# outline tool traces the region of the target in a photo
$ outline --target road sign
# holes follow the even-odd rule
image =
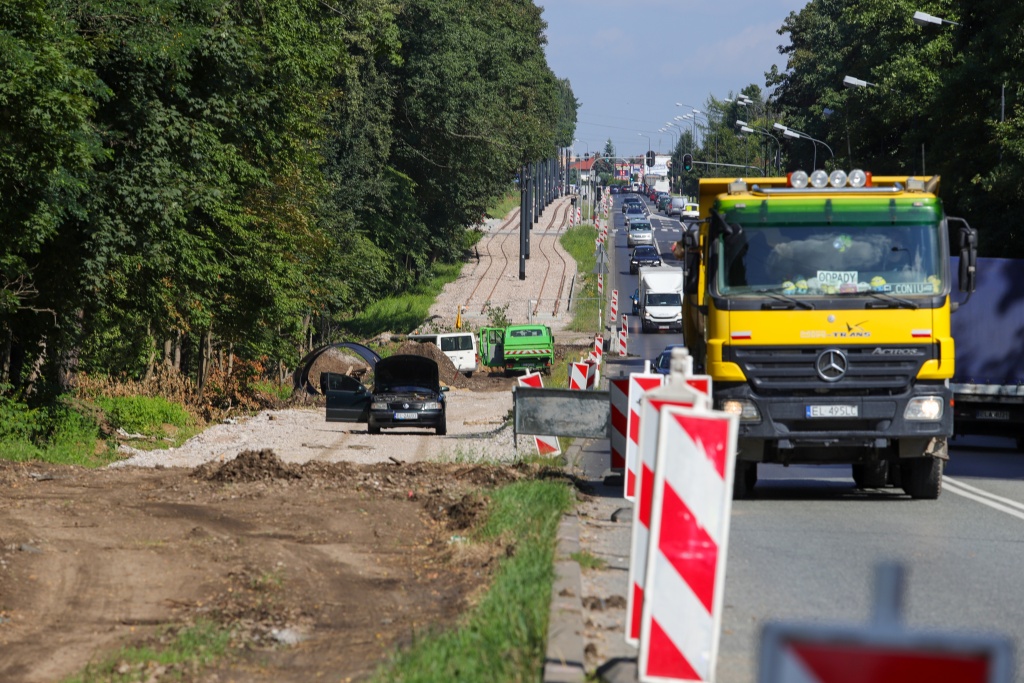
[[[884,563],[877,568],[873,621],[863,625],[842,625],[815,623],[769,623],[762,630],[758,683],[1010,683],[1014,678],[1013,645],[1009,639],[998,635],[907,630],[902,626],[900,613],[904,570],[900,564]]]

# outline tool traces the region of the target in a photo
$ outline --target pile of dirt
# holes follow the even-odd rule
[[[423,356],[434,360],[438,365],[440,381],[445,385],[458,388],[467,388],[469,384],[466,377],[458,371],[452,362],[439,348],[435,343],[428,342],[407,341],[398,348],[396,353]]]
[[[335,347],[331,347],[323,352],[314,362],[309,371],[308,380],[313,387],[320,387],[320,375],[324,373],[335,373],[349,375],[361,380],[369,372],[370,368],[363,359]]]
[[[212,461],[196,468],[194,473],[198,478],[210,481],[229,483],[268,481],[283,479],[300,479],[302,475],[299,467],[283,463],[272,449],[264,449],[259,451],[247,450],[243,451],[234,459],[221,463]]]

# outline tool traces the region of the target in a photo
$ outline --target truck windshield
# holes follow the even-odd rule
[[[679,293],[651,293],[647,295],[646,302],[647,306],[681,306],[681,299]]]
[[[720,294],[762,296],[759,290],[785,294],[814,296],[858,293],[871,291],[903,296],[928,296],[942,291],[944,268],[937,225],[929,224],[916,225],[844,226],[798,226],[776,227],[747,226],[736,236],[724,238],[719,253],[717,284]]]

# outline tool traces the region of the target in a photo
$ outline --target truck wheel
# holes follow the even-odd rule
[[[367,426],[367,430],[368,434],[380,434],[381,430],[380,426],[371,417],[368,422]]]
[[[879,460],[877,461],[852,465],[852,475],[857,488],[863,489],[868,488],[882,488],[886,486],[889,481],[889,462],[885,460]]]
[[[733,497],[736,500],[749,499],[753,497],[754,490],[757,480],[757,462],[737,460],[735,474],[734,474]]]
[[[447,433],[446,420],[446,416],[443,416],[441,421],[435,430],[437,435],[446,435]]]
[[[944,460],[932,457],[921,457],[908,459],[900,463],[902,487],[906,493],[915,499],[926,499],[933,500],[938,498],[941,491]]]

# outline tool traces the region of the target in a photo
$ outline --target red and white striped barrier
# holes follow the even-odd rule
[[[585,362],[571,362],[569,365],[569,383],[568,388],[571,390],[585,390],[589,388],[588,383],[588,374],[592,374],[592,364]]]
[[[582,223],[582,217],[581,208],[578,207],[576,210],[576,222],[580,224]]]
[[[611,459],[611,470],[616,471],[623,471],[625,464],[625,455],[628,420],[628,397],[630,377],[621,377],[609,378],[610,411],[611,431],[610,441]]]
[[[603,342],[604,340],[602,335],[596,335],[595,338],[593,351],[592,353],[599,364],[603,357]]]
[[[641,620],[644,601],[651,507],[658,440],[658,430],[661,409],[666,406],[691,407],[698,405],[704,409],[710,406],[711,379],[707,375],[686,377],[681,374],[671,374],[667,384],[643,394],[636,423],[637,459],[631,463],[627,460],[626,478],[632,475],[636,478],[635,496],[628,581],[626,641],[635,647],[639,644]],[[636,468],[633,473],[629,472],[630,464]]]
[[[617,318],[618,302],[618,290],[614,289],[611,294],[610,309],[610,319],[613,325]]]
[[[588,390],[592,390],[596,388],[600,380],[600,376],[599,361],[595,360],[592,355],[589,359],[584,362],[588,365],[587,377],[586,381]]]
[[[603,294],[604,281],[603,274],[597,274],[597,283],[598,291],[599,295]]]
[[[539,455],[560,455],[562,452],[559,440],[557,436],[541,436],[535,435],[535,444]],[[518,385],[524,387],[543,388],[543,380],[540,373],[529,373],[522,376],[517,379]]]
[[[627,355],[627,346],[628,332],[627,317],[624,313],[622,316],[622,324],[618,334],[619,334],[618,354],[621,358]]]
[[[738,417],[723,412],[668,406],[661,409],[652,501],[650,537],[647,559],[646,598],[643,608],[638,666],[639,681],[712,681],[719,643],[735,460]]]
[[[636,500],[635,491],[638,451],[639,430],[641,422],[640,410],[641,400],[645,393],[662,386],[667,375],[653,373],[633,373],[628,376],[630,380],[627,397],[627,436],[624,456],[625,460],[624,483],[624,499],[632,501]]]

